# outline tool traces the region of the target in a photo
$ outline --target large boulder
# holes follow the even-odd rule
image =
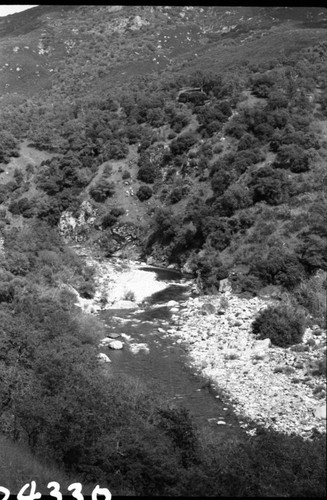
[[[100,340],[99,346],[102,347],[110,346],[108,345],[112,342],[114,341],[112,340],[120,336],[119,334],[113,334],[114,335],[116,336],[112,337],[111,336],[112,334],[109,334],[109,336]]]
[[[201,309],[201,314],[205,315],[206,314],[214,314],[216,313],[216,309],[214,305],[209,302],[202,304]]]
[[[255,352],[264,352],[268,350],[271,345],[271,340],[268,338],[265,339],[256,341],[253,350]]]
[[[98,359],[100,363],[107,363],[111,362],[110,358],[105,354],[104,353],[100,353],[97,355],[97,359]]]
[[[110,332],[109,334],[108,332],[108,337],[112,339],[115,339],[119,337],[120,335],[121,337],[121,334],[112,332]]]
[[[317,406],[316,410],[315,411],[315,416],[318,418],[327,420],[326,419],[326,403],[325,403],[322,405]]]
[[[109,343],[108,346],[110,349],[119,350],[123,349],[124,344],[120,341],[118,340],[114,340]]]

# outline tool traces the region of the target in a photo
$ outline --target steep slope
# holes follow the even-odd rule
[[[189,414],[162,399],[157,388],[147,388],[135,380],[112,377],[97,364],[99,339],[109,332],[97,316],[76,311],[74,288],[83,300],[96,298],[95,270],[71,249],[77,241],[98,258],[120,256],[176,267],[196,280],[197,292],[204,295],[190,307],[191,321],[177,335],[200,336],[198,363],[206,362],[202,341],[212,340],[212,369],[216,363],[216,351],[232,330],[234,351],[222,356],[233,372],[244,341],[243,319],[252,334],[274,342],[278,360],[284,360],[274,379],[286,376],[289,384],[302,383],[307,393],[323,399],[326,361],[323,343],[326,314],[327,244],[327,135],[327,69],[326,10],[320,8],[131,6],[92,5],[88,6],[41,6],[0,20],[0,431],[44,460],[51,459],[71,476],[114,488],[112,494],[180,496],[191,493],[230,496],[325,495],[325,441],[317,429],[310,429],[310,441],[262,429],[242,442],[218,443],[210,436],[199,435]],[[255,294],[277,306],[257,311],[255,325],[242,305],[244,296],[260,304]],[[314,360],[307,378],[304,365],[286,366],[289,360],[296,360],[294,352],[301,352],[298,362]],[[228,299],[217,294],[227,282],[234,296],[227,315]],[[302,343],[306,326],[315,334]],[[217,324],[224,325],[218,340]],[[259,362],[267,362],[260,350]],[[207,295],[216,295],[213,305]],[[255,374],[251,387],[258,386]],[[181,325],[175,315],[176,331]]]

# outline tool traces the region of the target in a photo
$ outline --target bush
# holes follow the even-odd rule
[[[10,302],[13,300],[14,294],[14,288],[12,284],[7,282],[3,282],[1,283],[0,284],[0,302]]]
[[[130,291],[126,291],[123,297],[124,300],[131,301],[135,301],[135,293],[133,291],[129,290]]]
[[[298,303],[308,311],[313,317],[315,322],[324,329],[326,318],[326,295],[327,277],[327,273],[321,270],[311,277],[306,281],[302,281],[294,291],[294,295]]]
[[[125,158],[128,154],[129,150],[128,145],[123,141],[118,140],[120,139],[115,139],[117,140],[109,141],[104,145],[103,150],[103,158],[102,156],[103,161],[105,161],[113,159],[117,160]]]
[[[84,281],[86,282],[82,283],[78,289],[78,291],[81,297],[88,299],[92,299],[94,296],[96,290],[94,284],[91,282]]]
[[[130,172],[126,170],[124,170],[122,174],[122,179],[125,180],[130,178],[131,176]]]
[[[249,185],[253,187],[253,203],[264,201],[271,205],[277,205],[287,201],[291,186],[289,181],[285,172],[275,170],[270,167],[264,167],[253,173]]]
[[[296,145],[292,144],[286,145],[280,147],[278,151],[274,165],[278,168],[289,169],[295,173],[299,173],[308,171],[310,167],[309,164],[309,160],[308,156],[303,149]]]
[[[260,312],[259,315],[252,324],[252,330],[254,334],[259,336],[260,339],[270,338],[272,344],[281,347],[287,347],[291,345],[301,343],[305,329],[305,317],[303,311],[289,306],[271,306]]]
[[[137,176],[137,179],[143,182],[145,182],[149,184],[153,184],[156,178],[157,174],[155,167],[149,163],[146,163],[139,168]]]
[[[237,139],[241,139],[241,138],[245,132],[245,128],[244,125],[236,122],[232,122],[232,120],[230,123],[226,125],[225,130],[225,134],[233,137]]]
[[[119,216],[123,215],[126,212],[120,207],[115,207],[110,210],[110,212],[104,215],[101,221],[101,224],[103,228],[107,228],[112,226],[113,225],[117,222]]]
[[[172,141],[170,145],[171,153],[174,155],[180,155],[187,151],[189,149],[195,144],[196,140],[196,139],[195,135],[191,134],[185,134],[173,140]]]
[[[99,202],[103,202],[108,197],[112,197],[115,192],[115,186],[113,182],[111,182],[104,178],[101,178],[97,184],[90,189],[90,194],[95,201]]]
[[[145,201],[152,197],[152,189],[148,186],[143,186],[145,185],[141,186],[140,187],[137,192],[136,195],[140,201]]]
[[[173,189],[168,198],[170,203],[173,204],[178,203],[183,197],[182,187],[177,187]]]
[[[257,147],[258,147],[259,143],[259,142],[256,137],[255,138],[252,134],[246,133],[245,133],[240,140],[238,144],[237,150],[240,151],[250,149]]]
[[[250,273],[260,279],[263,284],[267,285],[271,284],[276,285],[281,285],[288,289],[292,289],[302,281],[305,277],[305,270],[303,266],[299,261],[296,255],[290,254],[278,249],[272,249],[266,257],[256,258],[254,262],[251,266]]]

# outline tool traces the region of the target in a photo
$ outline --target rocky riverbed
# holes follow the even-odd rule
[[[326,433],[326,376],[316,374],[316,370],[326,351],[326,331],[316,326],[306,329],[303,341],[300,345],[283,348],[272,346],[269,340],[257,340],[251,330],[252,323],[259,311],[269,305],[271,301],[257,298],[243,299],[226,292],[222,297],[215,296],[192,298],[181,304],[177,311],[172,317],[173,327],[167,332],[179,343],[184,345],[189,353],[192,366],[208,379],[213,387],[220,390],[233,401],[235,411],[243,422],[244,428],[249,427],[249,433],[255,434],[255,428],[251,429],[247,420],[278,431],[310,438],[317,432]]]
[[[189,362],[196,371],[207,378],[211,387],[233,402],[234,409],[249,434],[256,434],[256,424],[278,431],[310,438],[318,432],[326,433],[326,372],[319,374],[319,365],[326,351],[326,331],[316,326],[306,329],[302,343],[286,348],[272,346],[269,340],[258,340],[252,333],[252,323],[260,310],[275,302],[271,300],[259,298],[245,299],[234,295],[228,290],[218,296],[201,296],[194,298],[190,297],[182,303],[174,302],[168,304],[172,313],[170,329],[159,332],[172,338],[172,343],[180,344],[189,354]],[[105,308],[141,308],[144,298],[160,290],[167,285],[154,279],[149,272],[149,280],[140,282],[137,272],[141,263],[135,262],[125,263],[118,260],[100,262],[93,258],[89,252],[77,249],[79,253],[85,257],[86,263],[95,267],[96,271],[97,292],[92,300],[78,298],[79,305],[87,312],[96,312]],[[133,300],[123,300],[129,291]]]

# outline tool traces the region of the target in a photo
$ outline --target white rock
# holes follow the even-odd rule
[[[271,345],[271,341],[269,338],[265,338],[267,339],[256,341],[253,351],[258,352],[266,351]]]
[[[171,300],[167,303],[167,307],[175,307],[179,305],[179,303],[177,301]]]
[[[315,411],[315,414],[316,418],[325,419],[326,419],[326,403],[322,405],[317,407]]]
[[[136,354],[140,351],[144,351],[145,353],[149,353],[149,348],[147,344],[145,343],[140,343],[138,344],[130,344],[129,347],[130,351],[134,354]]]
[[[115,340],[111,342],[108,345],[108,347],[112,349],[117,350],[123,349],[123,343],[121,341]]]
[[[97,355],[97,359],[102,363],[106,363],[111,362],[110,358],[105,354],[104,353],[100,353]]]
[[[175,313],[179,312],[179,308],[175,307],[173,307],[172,309],[171,307],[171,312],[174,313]]]

